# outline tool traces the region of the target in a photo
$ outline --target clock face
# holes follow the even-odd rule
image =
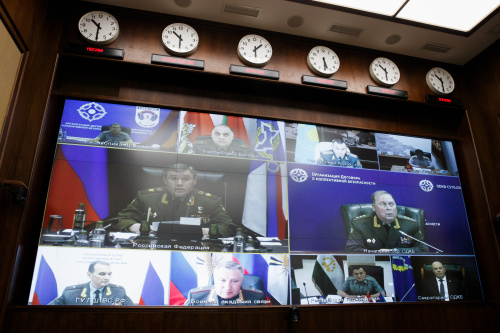
[[[434,93],[442,95],[450,94],[454,89],[455,85],[454,80],[450,73],[442,68],[436,67],[430,70],[426,75],[426,81],[429,87]]]
[[[103,45],[111,43],[119,36],[119,27],[118,22],[114,16],[106,12],[100,11],[93,11],[87,13],[81,17],[78,24],[78,28],[82,36],[87,42],[92,44]]]
[[[263,66],[269,62],[272,56],[272,48],[270,43],[264,38],[257,35],[251,34],[246,36],[241,39],[238,45],[238,54],[241,60],[245,63],[251,65]]]
[[[311,70],[315,73],[322,76],[330,76],[334,74],[339,69],[340,63],[339,57],[337,55],[334,51],[327,47],[321,46],[317,46],[312,48],[307,57],[307,62]]]
[[[400,72],[398,68],[394,62],[389,59],[382,57],[377,58],[371,63],[369,68],[371,76],[375,82],[381,85],[389,87],[395,84],[399,81],[400,77]]]
[[[179,55],[184,56],[192,54],[198,47],[199,39],[198,35],[195,29],[188,25],[183,23],[174,23],[167,26],[163,31],[162,35],[162,39],[163,43],[167,50],[169,52],[175,55]]]

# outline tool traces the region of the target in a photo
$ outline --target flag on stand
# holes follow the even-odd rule
[[[343,271],[341,267],[333,255],[318,255],[314,266],[312,276],[312,280],[316,287],[323,297],[330,295],[337,295],[337,290],[341,289],[342,285],[344,281],[344,275]]]
[[[150,261],[148,268],[141,295],[139,305],[158,305],[162,306],[165,305],[164,294],[164,287],[158,274]]]
[[[263,236],[270,237],[277,237],[285,240],[287,232],[286,202],[283,193],[286,193],[286,188],[284,192],[285,183],[282,178],[282,172],[281,168],[285,167],[284,163],[274,162],[251,161],[250,172],[248,176],[242,220],[242,224],[246,227]]]
[[[397,301],[417,301],[417,292],[415,286],[415,282],[413,273],[413,268],[411,264],[411,258],[407,256],[392,256],[392,265],[394,284],[395,295]]]
[[[46,305],[53,300],[58,296],[57,288],[57,284],[54,273],[51,268],[46,261],[42,254],[38,271],[37,279],[33,296],[32,305]]]

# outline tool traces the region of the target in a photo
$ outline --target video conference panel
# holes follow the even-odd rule
[[[306,305],[356,303],[479,300],[483,299],[452,143],[448,141],[265,119],[67,99],[64,106],[40,236],[38,252],[28,304],[38,305],[209,306],[239,306]]]

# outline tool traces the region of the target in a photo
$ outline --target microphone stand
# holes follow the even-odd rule
[[[443,251],[433,246],[426,243],[411,236],[402,231],[400,231],[398,232],[405,236],[410,238],[423,244],[436,250],[437,250],[438,253]]]
[[[310,305],[309,300],[308,294],[307,291],[306,284],[304,281],[303,283],[306,295],[306,299],[309,306]]]

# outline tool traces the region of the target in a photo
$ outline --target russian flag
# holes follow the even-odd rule
[[[150,261],[143,287],[139,303],[139,305],[158,305],[162,306],[165,305],[164,298],[164,287],[160,279],[158,274]]]
[[[281,239],[285,239],[287,234],[287,221],[285,213],[284,189],[285,183],[282,178],[281,170],[285,165],[278,162],[267,162],[251,161],[250,172],[247,179],[247,184],[242,221],[244,226],[263,236],[272,237],[277,237]]]
[[[54,273],[51,268],[46,261],[43,255],[42,256],[40,262],[36,284],[32,302],[31,305],[46,305],[53,300],[58,296],[57,289],[57,284]]]
[[[183,305],[187,299],[189,290],[198,286],[198,282],[197,273],[191,264],[181,252],[171,252],[171,267],[170,290],[169,305]]]

